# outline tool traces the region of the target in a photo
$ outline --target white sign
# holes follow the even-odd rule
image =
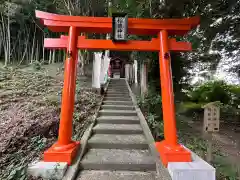
[[[120,40],[124,40],[125,38],[126,31],[124,30],[126,29],[125,26],[125,20],[127,20],[123,17],[116,17],[115,20],[115,39]]]
[[[118,13],[114,13],[116,14],[113,14],[113,40],[118,41],[126,41],[127,39],[128,22],[128,18],[127,14]]]

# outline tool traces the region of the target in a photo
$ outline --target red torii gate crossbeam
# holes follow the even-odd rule
[[[93,39],[88,39],[87,40],[85,36],[78,36],[77,48],[82,49],[100,50],[105,49],[123,51],[129,51],[133,50],[138,51],[160,51],[160,47],[159,40],[156,38],[152,38],[152,40],[150,41],[138,41],[136,40],[132,41],[128,41],[125,43],[121,43],[117,44],[115,43],[111,40],[105,40],[97,39],[99,40]],[[45,38],[44,42],[44,46],[47,48],[51,49],[51,48],[55,49],[57,48],[61,49],[65,48],[67,49],[68,40],[68,36],[61,36],[61,39]],[[191,43],[187,42],[177,42],[176,39],[172,38],[173,39],[169,39],[169,50],[172,51],[190,51],[192,50]]]
[[[43,25],[47,26],[52,32],[68,32],[69,36],[62,36],[59,38],[45,38],[44,45],[47,48],[62,49],[67,49],[67,58],[65,63],[64,82],[60,123],[58,141],[50,148],[44,152],[44,161],[63,162],[68,162],[70,165],[81,142],[72,142],[72,122],[74,106],[76,79],[77,49],[84,49],[101,50],[106,49],[110,50],[129,51],[133,50],[138,51],[159,51],[160,74],[162,94],[162,102],[164,126],[164,134],[165,140],[161,142],[156,142],[156,147],[160,154],[163,163],[165,166],[169,162],[184,162],[191,161],[191,154],[178,144],[177,137],[175,113],[172,80],[170,51],[191,51],[191,43],[187,42],[177,42],[175,38],[169,39],[169,35],[178,35],[182,36],[186,34],[192,29],[196,27],[199,23],[200,19],[197,17],[181,19],[146,19],[128,18],[128,34],[145,35],[157,35],[158,37],[148,41],[128,41],[124,43],[115,43],[110,40],[94,39],[88,39],[84,36],[80,36],[80,33],[112,33],[112,18],[108,17],[92,17],[70,16],[53,14],[39,11],[36,11],[36,17],[39,18]]]

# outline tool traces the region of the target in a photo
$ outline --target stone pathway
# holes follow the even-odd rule
[[[107,92],[100,110],[96,125],[94,126],[92,135],[88,141],[88,150],[81,161],[81,170],[78,176],[78,180],[156,180],[156,163],[149,150],[149,147],[145,137],[136,111],[131,98],[129,92],[125,79],[112,79],[109,84]]]

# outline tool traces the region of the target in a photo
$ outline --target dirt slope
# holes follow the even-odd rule
[[[26,179],[26,168],[28,163],[41,157],[43,151],[56,141],[58,129],[60,110],[61,92],[63,84],[62,77],[62,72],[57,73],[55,78],[53,74],[49,75],[47,70],[34,72],[30,71],[24,71],[17,69],[19,70],[7,71],[0,71],[0,154],[0,179],[8,180],[9,179]],[[78,82],[76,90],[77,92],[76,97],[74,119],[74,138],[79,138],[90,122],[89,116],[90,118],[95,112],[96,106],[101,97],[91,92],[87,89],[81,89]]]

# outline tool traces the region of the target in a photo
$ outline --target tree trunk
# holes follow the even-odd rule
[[[64,49],[63,54],[63,61],[67,60],[66,59],[66,51]]]
[[[0,14],[1,16],[1,27],[0,31],[1,29],[1,35],[0,33],[1,37],[4,51],[4,66],[6,67],[8,65],[10,54],[10,50],[9,46],[10,40],[9,34],[10,36],[10,22],[9,15],[6,21],[2,13]]]
[[[36,29],[36,24],[35,26],[34,35],[32,45],[32,49],[31,51],[30,62],[32,65],[34,57],[35,43],[35,39]]]
[[[10,17],[9,12],[8,14],[8,26],[7,30],[8,34],[8,41],[7,45],[8,43],[7,50],[7,61],[5,65],[7,66],[7,64],[10,60],[11,50],[11,40],[10,25]],[[10,11],[9,8],[10,8],[8,4],[8,12]]]
[[[24,52],[21,58],[21,60],[18,65],[20,65],[22,63],[26,56],[29,49],[28,50],[29,39],[30,33],[27,29],[27,26],[25,29],[27,34],[25,34],[25,43],[24,41],[25,47]],[[30,57],[30,56],[28,56],[27,58],[29,61]]]
[[[19,44],[17,52],[17,60],[19,61],[21,57],[22,47],[20,45],[21,41],[20,38],[21,40],[21,36],[18,40],[18,44]]]
[[[45,60],[45,53],[44,42],[45,34],[43,33],[42,47],[42,55],[43,63]]]
[[[52,55],[52,64],[56,63],[55,62],[56,50],[54,48]]]
[[[83,52],[80,50],[78,50],[78,63],[79,73],[82,77],[83,76],[85,75],[84,66],[85,62],[84,64],[84,52]]]
[[[36,49],[36,53],[35,60],[38,61],[39,61],[39,47],[38,42],[37,40]]]
[[[52,50],[48,51],[50,52],[49,55],[49,60],[48,64],[51,64],[52,60]]]
[[[2,40],[0,40],[0,57],[2,53]],[[1,34],[0,32],[0,35],[2,38]]]
[[[58,63],[61,59],[61,50],[58,50],[57,53],[57,61]]]

